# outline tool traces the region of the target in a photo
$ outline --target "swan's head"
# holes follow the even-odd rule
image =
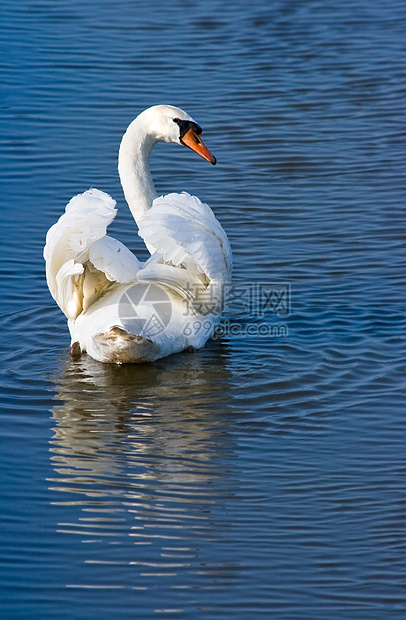
[[[150,108],[143,113],[148,117],[149,128],[155,135],[156,140],[161,141],[174,143],[186,146],[211,163],[216,165],[216,159],[204,144],[200,137],[202,130],[200,126],[185,112],[179,108],[167,105],[158,105]]]

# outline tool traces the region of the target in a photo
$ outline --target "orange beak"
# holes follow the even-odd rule
[[[209,151],[193,128],[190,128],[183,136],[181,139],[182,143],[194,151],[199,155],[214,165],[216,164],[216,159],[213,154]]]

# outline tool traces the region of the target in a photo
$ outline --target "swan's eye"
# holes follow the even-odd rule
[[[187,120],[182,120],[178,118],[174,118],[173,121],[179,126],[180,130],[180,137],[181,141],[182,139],[190,129],[193,129],[194,134],[199,135],[202,133],[202,128],[193,121]]]

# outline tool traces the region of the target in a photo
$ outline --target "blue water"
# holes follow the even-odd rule
[[[402,618],[406,617],[406,557],[405,286],[406,4],[392,0],[310,1],[194,2],[95,1],[3,0],[0,10],[1,343],[1,565],[1,617],[6,619],[195,618],[258,618],[322,620]],[[102,365],[85,356],[73,362],[68,355],[69,339],[65,320],[47,291],[42,256],[45,235],[72,196],[95,185],[118,200],[119,212],[110,232],[142,257],[145,253],[122,195],[116,168],[118,144],[126,126],[144,107],[165,102],[185,108],[203,127],[205,143],[219,160],[215,168],[175,145],[158,145],[151,163],[159,192],[188,190],[210,204],[230,237],[235,259],[234,281],[246,291],[259,283],[266,291],[287,292],[285,313],[269,309],[263,315],[242,301],[226,310],[223,325],[240,324],[239,334],[226,332],[194,355],[180,354],[151,365],[133,367]],[[277,328],[269,335],[246,335],[247,327],[263,323]]]

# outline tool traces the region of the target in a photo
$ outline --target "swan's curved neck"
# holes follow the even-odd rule
[[[157,196],[150,171],[149,162],[150,155],[153,148],[158,140],[151,132],[142,118],[137,118],[131,123],[122,139],[119,151],[118,166],[119,174],[125,197],[135,221],[142,220],[146,212],[152,205],[153,201]]]

